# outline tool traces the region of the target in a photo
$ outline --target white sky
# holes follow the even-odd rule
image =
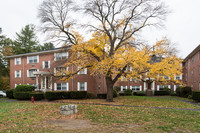
[[[166,27],[162,30],[153,28],[153,29],[145,31],[144,34],[145,39],[149,41],[150,43],[154,43],[159,40],[163,37],[166,37],[176,44],[179,51],[180,51],[179,56],[183,58],[187,56],[190,52],[200,44],[200,38],[199,34],[200,30],[200,0],[165,0],[167,5],[168,5],[170,10],[172,10],[172,13],[168,15],[167,21],[165,23]],[[37,16],[38,11],[37,10],[39,5],[41,4],[42,0],[0,0],[0,26],[3,30],[3,34],[11,38],[15,38],[15,33],[20,31],[25,25],[29,24],[33,24],[39,27],[39,20]],[[39,39],[42,41],[42,38]]]

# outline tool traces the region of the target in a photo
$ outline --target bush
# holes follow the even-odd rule
[[[180,96],[183,97],[187,98],[188,96],[192,94],[192,88],[187,86],[186,87],[182,87],[180,91]]]
[[[87,91],[71,91],[70,93],[70,97],[73,99],[83,99],[87,97]]]
[[[30,100],[30,98],[29,93],[31,92],[15,92],[15,99],[22,100]]]
[[[174,92],[171,92],[170,95],[172,96],[176,96],[178,95]]]
[[[131,89],[127,89],[125,90],[124,91],[124,95],[128,96],[132,95],[132,90]]]
[[[17,92],[32,92],[34,90],[34,86],[28,85],[19,85],[14,89],[13,94],[14,98],[18,99],[17,98]]]
[[[96,97],[93,93],[89,93],[88,91],[87,95],[87,99],[95,99]]]
[[[114,88],[113,90],[113,96],[114,98],[118,96],[117,92]]]
[[[200,91],[193,91],[192,94],[192,99],[196,101],[200,102]]]
[[[145,96],[147,94],[143,91],[140,91],[132,93],[136,96]]]
[[[66,99],[70,99],[70,92],[65,91],[63,92],[62,93],[62,98]]]
[[[179,88],[176,88],[176,94],[177,96],[181,96],[181,87],[177,87]]]
[[[160,91],[155,91],[154,94],[156,96],[160,96],[167,95],[171,94],[169,93],[171,92],[164,90]]]
[[[65,98],[64,97],[64,92],[51,91],[47,91],[45,94],[45,99],[49,100],[49,101],[53,100],[57,100]]]
[[[44,99],[44,94],[41,92],[31,92],[30,94],[29,92],[29,96],[31,99],[33,95],[34,99],[35,100],[40,100]]]
[[[120,92],[119,95],[121,96],[125,96],[124,92]]]
[[[11,90],[6,90],[6,96],[11,99],[14,99],[13,92],[14,89],[9,89]]]
[[[97,98],[102,99],[106,99],[107,98],[107,94],[105,93],[100,93],[102,94],[97,94]]]
[[[115,90],[118,92],[122,89],[118,86],[115,86],[114,89]]]

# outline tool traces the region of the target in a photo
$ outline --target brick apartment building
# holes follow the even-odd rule
[[[183,64],[183,74],[184,72],[183,78],[184,76],[183,80],[186,85],[192,87],[194,91],[195,90],[200,90],[200,45],[196,48],[184,59]]]
[[[80,71],[77,75],[66,81],[61,81],[56,75],[57,72],[63,72],[63,70],[71,71],[75,71],[80,67],[74,66],[66,67],[64,64],[66,63],[69,57],[68,49],[57,48],[57,49],[38,52],[22,54],[18,55],[9,56],[10,62],[10,87],[13,88],[20,84],[27,84],[35,86],[38,89],[45,91],[58,91],[62,90],[73,91],[86,90],[95,94],[100,93],[106,93],[106,84],[104,76],[91,76],[89,71],[86,69]],[[128,80],[124,77],[114,85],[116,86],[120,86],[122,91],[129,88],[135,91],[143,91],[147,90],[147,83],[141,81],[135,80]],[[166,86],[175,91],[178,86],[170,83],[163,85],[159,83],[154,82],[151,84],[151,88],[153,91],[158,90],[162,90]],[[182,80],[182,75],[174,77],[178,80]]]

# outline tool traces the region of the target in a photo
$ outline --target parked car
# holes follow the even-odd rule
[[[0,97],[6,97],[6,93],[2,91],[0,91]]]

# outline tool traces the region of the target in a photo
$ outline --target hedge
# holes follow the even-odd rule
[[[93,93],[89,93],[88,91],[87,95],[87,99],[95,99],[96,97]]]
[[[22,100],[30,100],[30,98],[29,93],[31,92],[15,92],[15,99]]]
[[[125,90],[124,91],[124,95],[128,96],[132,95],[132,90],[131,89],[127,89]]]
[[[192,94],[192,99],[196,101],[200,102],[200,91],[193,91]]]
[[[32,92],[28,94],[30,95],[29,96],[30,98],[34,97],[34,100],[40,100],[44,99],[44,94],[41,92]]]
[[[106,99],[107,98],[107,94],[105,93],[100,93],[102,94],[97,94],[97,98],[102,99]]]
[[[140,91],[132,93],[136,96],[146,96],[146,93],[143,91]]]
[[[180,96],[183,97],[187,98],[188,96],[192,94],[192,88],[188,86],[184,87],[183,86],[180,90]]]
[[[17,92],[32,92],[34,90],[34,86],[28,85],[19,85],[14,89],[13,93],[14,99],[15,97],[17,100],[18,95],[17,97]]]
[[[14,89],[9,89],[11,90],[6,90],[6,96],[11,99],[14,99],[13,93]]]
[[[155,96],[159,96],[168,95],[171,93],[168,91],[162,90],[164,91],[160,90],[162,91],[155,91],[154,94]]]
[[[45,94],[45,99],[50,100],[48,101],[55,100],[64,99],[64,92],[54,91],[47,91]]]
[[[70,94],[70,98],[75,99],[82,99],[87,98],[87,91],[71,91]]]

